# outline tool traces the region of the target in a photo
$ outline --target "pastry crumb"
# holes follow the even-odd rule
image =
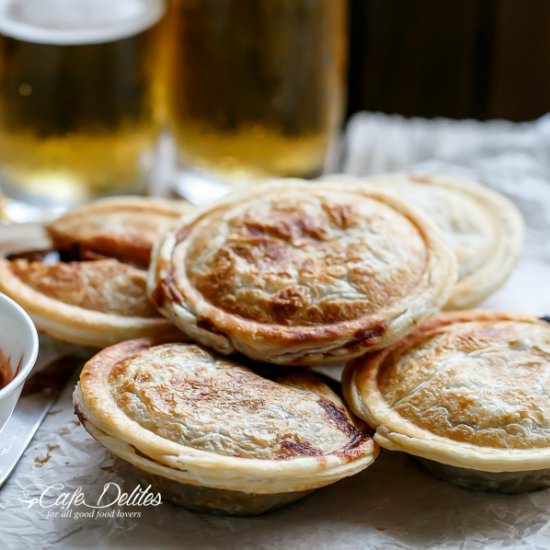
[[[47,463],[51,458],[52,456],[52,452],[56,449],[60,447],[58,444],[48,444],[47,446],[47,450],[45,454],[41,456],[35,457],[34,462],[36,466],[41,467]]]

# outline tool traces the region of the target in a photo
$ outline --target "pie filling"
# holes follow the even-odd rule
[[[0,390],[4,387],[12,380],[13,376],[11,365],[9,360],[0,349]]]

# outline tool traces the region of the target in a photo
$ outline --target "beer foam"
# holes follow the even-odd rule
[[[80,45],[110,42],[133,36],[156,24],[165,11],[165,0],[0,0],[0,34],[26,42],[57,45]]]

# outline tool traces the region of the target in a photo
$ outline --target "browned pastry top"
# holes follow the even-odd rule
[[[357,360],[355,379],[367,407],[378,419],[378,407],[382,406],[402,421],[448,440],[484,447],[507,449],[526,449],[550,447],[550,325],[531,317],[493,312],[476,311],[443,315],[434,318],[415,333],[393,347],[372,356]],[[379,419],[391,429],[401,431],[393,421]]]
[[[152,246],[158,236],[173,226],[181,216],[192,208],[189,204],[182,201],[171,201],[151,198],[125,197],[126,198],[105,199],[74,209],[47,225],[47,230],[56,247],[62,249],[78,246],[83,250],[147,266]]]
[[[134,317],[158,317],[158,313],[148,301],[145,293],[146,275],[144,271],[112,259],[84,262],[75,262],[50,264],[39,262],[32,262],[22,259],[17,259],[10,262],[10,269],[22,282],[40,293],[61,302],[88,310]]]
[[[327,182],[307,183],[299,179],[271,182],[229,195],[221,201],[182,219],[180,226],[165,234],[155,248],[148,278],[148,293],[153,303],[184,332],[197,341],[226,354],[236,350],[250,357],[276,363],[297,365],[338,363],[367,351],[387,346],[411,330],[444,303],[453,288],[456,276],[456,260],[435,227],[429,220],[396,198],[362,185]]]
[[[187,447],[231,457],[278,460],[302,457],[324,457],[333,453],[349,461],[361,456],[372,443],[368,429],[363,423],[352,417],[343,403],[316,374],[303,372],[269,379],[234,361],[219,357],[195,345],[179,343],[156,343],[149,340],[135,340],[119,344],[100,353],[88,362],[81,375],[81,393],[87,409],[92,411],[96,423],[108,433],[116,432],[110,408],[116,409],[143,428],[163,438]],[[109,400],[102,397],[106,390],[110,396]]]
[[[421,234],[411,221],[379,201],[372,199],[334,195],[312,195],[297,202],[293,197],[260,198],[242,208],[212,216],[196,229],[187,257],[186,269],[190,281],[208,302],[230,313],[262,323],[307,326],[337,323],[373,313],[410,294],[424,274],[427,254]]]

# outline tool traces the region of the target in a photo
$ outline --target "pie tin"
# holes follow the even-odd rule
[[[116,457],[124,466],[121,473],[126,477],[136,478],[143,486],[150,486],[151,491],[160,493],[163,502],[169,502],[195,512],[208,513],[219,515],[242,516],[254,516],[278,509],[295,502],[311,494],[314,490],[265,494],[257,494],[231,490],[208,487],[179,482],[160,475],[144,471],[120,457]]]
[[[507,472],[489,472],[453,466],[418,457],[413,457],[421,466],[436,477],[459,487],[471,490],[509,494],[514,494],[538,490],[550,487],[550,468],[529,471]]]

